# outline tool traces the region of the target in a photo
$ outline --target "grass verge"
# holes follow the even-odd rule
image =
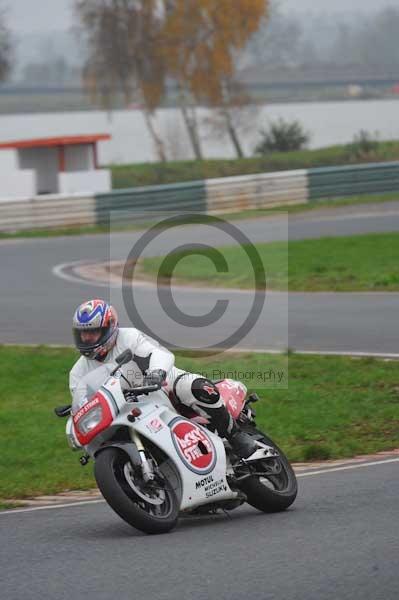
[[[256,245],[266,272],[268,289],[287,289],[294,291],[399,291],[399,234],[393,232],[387,234],[372,234],[344,237],[329,237],[312,240],[293,241],[288,243],[280,242]],[[164,263],[162,257],[146,258],[140,264],[143,273],[153,277],[160,276],[161,280],[172,277],[175,283],[242,288],[253,288],[255,283],[254,273],[248,258],[242,248],[235,246],[218,248],[228,263],[228,272],[218,272],[207,251],[189,255],[188,252],[178,254],[179,262],[173,270],[174,261]]]
[[[313,150],[307,150],[279,153],[273,153],[260,157],[226,160],[222,159],[194,161],[172,161],[164,163],[151,163],[111,166],[113,188],[126,188],[138,186],[157,185],[222,177],[298,169],[387,161],[397,160],[399,156],[399,141],[394,141],[378,143],[373,151],[365,154],[360,152],[351,144],[334,146]]]
[[[392,449],[399,446],[399,377],[397,363],[373,359],[354,359],[338,357],[303,356],[288,354],[290,374],[288,389],[257,389],[262,401],[257,404],[257,424],[270,434],[285,450],[291,460],[344,457]],[[69,402],[67,386],[69,370],[77,356],[73,349],[4,347],[0,347],[0,363],[3,369],[2,386],[0,453],[0,498],[3,505],[10,499],[42,494],[51,494],[67,490],[91,488],[95,486],[91,465],[83,469],[78,462],[78,453],[74,453],[67,447],[64,433],[65,421],[54,416],[53,407]],[[286,364],[287,356],[245,353],[238,355],[226,354],[207,359],[191,356],[178,356],[177,362],[180,367],[196,372],[231,371],[277,371]]]
[[[355,196],[351,196],[340,198],[324,199],[318,202],[261,209],[249,209],[230,213],[230,211],[217,216],[229,220],[252,219],[271,216],[271,215],[285,213],[292,214],[337,207],[364,204],[370,204],[399,201],[399,192],[387,192],[382,194],[374,194]],[[0,232],[0,239],[39,238],[101,234],[109,234],[110,230],[108,225],[95,225],[91,226],[73,227],[49,230],[43,229],[12,232]],[[113,224],[111,232],[139,231],[147,228],[153,225],[153,222],[145,222],[141,222],[121,224]]]
[[[25,506],[24,504],[9,502],[0,502],[0,511],[5,510],[10,510],[19,508],[23,508]]]

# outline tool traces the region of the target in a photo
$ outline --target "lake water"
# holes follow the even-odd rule
[[[281,117],[287,120],[298,119],[311,135],[311,149],[330,145],[350,142],[361,129],[378,134],[381,139],[399,139],[399,100],[383,100],[285,104],[274,104],[263,106],[246,118],[242,128],[241,137],[246,154],[250,156],[259,138],[259,128]],[[109,112],[100,111],[11,115],[0,116],[0,142],[52,136],[97,133],[110,133],[113,141],[100,143],[99,156],[101,164],[144,162],[157,160],[141,111],[137,110],[125,110]],[[179,111],[175,109],[165,109],[158,112],[156,125],[167,145],[168,158],[172,160],[193,158]],[[210,121],[211,112],[200,108],[198,112],[204,158],[234,158],[235,154],[230,142]]]

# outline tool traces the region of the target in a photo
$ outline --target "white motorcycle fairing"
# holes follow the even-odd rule
[[[168,474],[176,476],[169,476],[163,471],[174,488],[180,503],[180,511],[190,510],[198,506],[236,499],[238,493],[230,488],[226,476],[226,454],[223,442],[220,437],[195,422],[185,418],[177,413],[164,391],[155,391],[147,396],[140,396],[137,401],[127,403],[120,385],[120,375],[117,373],[109,377],[97,393],[106,401],[112,416],[112,424],[97,435],[84,447],[92,458],[103,448],[110,446],[120,447],[129,455],[133,463],[141,460],[139,452],[140,440],[146,439],[162,450],[167,457],[166,466]],[[112,439],[120,427],[129,429],[132,443],[117,443]],[[78,447],[73,421],[74,417],[69,417],[67,425],[67,436],[72,447]],[[136,416],[132,421],[132,410]],[[84,411],[84,404],[80,411]]]

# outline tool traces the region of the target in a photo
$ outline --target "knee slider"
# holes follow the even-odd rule
[[[209,405],[214,405],[218,403],[220,399],[220,394],[217,388],[213,382],[207,379],[203,378],[197,378],[192,382],[191,389],[192,393],[196,400]]]

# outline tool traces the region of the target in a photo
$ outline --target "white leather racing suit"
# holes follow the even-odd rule
[[[128,349],[133,353],[133,361],[124,366],[123,373],[128,379],[131,386],[138,386],[142,384],[144,374],[156,370],[160,369],[166,372],[166,391],[173,391],[179,401],[211,419],[221,435],[228,433],[233,426],[218,391],[213,382],[197,374],[188,373],[174,366],[175,356],[153,339],[134,328],[120,328],[114,347],[109,352],[102,362],[81,356],[73,367],[70,373],[69,385],[73,400],[78,404],[83,395],[95,393],[105,380],[106,366],[111,370],[116,364],[115,358]]]

